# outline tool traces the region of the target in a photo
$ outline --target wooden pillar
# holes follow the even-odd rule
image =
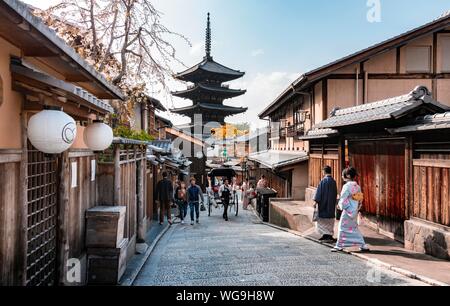
[[[20,216],[21,228],[19,239],[20,248],[21,252],[19,253],[20,273],[20,277],[19,275],[20,282],[18,285],[26,286],[27,276],[27,251],[28,215],[28,177],[28,149],[27,126],[27,113],[24,109],[25,99],[22,104],[21,121],[21,129],[22,151],[22,160],[20,166],[20,185],[19,204],[21,208],[19,211]]]
[[[120,206],[121,192],[121,176],[120,155],[120,145],[116,144],[114,146],[114,199],[114,203],[112,203],[116,206]]]
[[[137,183],[138,190],[137,209],[137,243],[145,243],[145,225],[144,221],[145,221],[144,207],[145,203],[144,198],[144,182],[146,170],[145,149],[141,149],[141,154],[140,159],[137,163],[138,182]]]
[[[413,211],[414,195],[414,187],[413,180],[414,176],[413,169],[413,140],[411,135],[406,138],[405,163],[405,218],[408,219],[410,218],[411,211]]]
[[[67,262],[69,255],[68,232],[69,208],[69,192],[70,168],[69,151],[64,151],[59,159],[59,189],[58,212],[58,229],[57,233],[58,253],[58,279],[59,285],[64,285],[65,283],[67,272]]]

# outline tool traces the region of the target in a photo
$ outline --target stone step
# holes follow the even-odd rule
[[[291,229],[302,233],[307,231],[313,228],[314,224],[312,220],[314,209],[313,207],[303,205],[296,202],[289,202],[272,202],[271,205],[269,215],[269,222],[275,225]]]

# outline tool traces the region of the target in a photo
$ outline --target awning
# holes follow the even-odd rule
[[[264,166],[273,170],[279,169],[279,168],[307,161],[309,158],[308,153],[303,151],[293,152],[284,152],[272,150],[261,152],[249,156],[249,160],[256,162]]]

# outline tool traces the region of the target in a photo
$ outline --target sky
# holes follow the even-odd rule
[[[253,128],[268,124],[258,119],[257,115],[297,78],[303,73],[384,40],[434,20],[450,9],[450,0],[444,0],[306,0],[153,0],[154,5],[162,14],[162,23],[172,30],[186,36],[191,41],[192,47],[180,40],[173,41],[179,57],[186,66],[191,66],[201,61],[204,55],[204,41],[207,13],[211,12],[212,31],[213,39],[212,54],[215,60],[231,68],[247,72],[245,78],[229,83],[231,88],[247,89],[247,94],[241,97],[225,101],[227,105],[249,107],[247,114],[228,118],[228,122],[250,122]],[[189,101],[171,97],[161,94],[158,98],[169,108],[189,105]],[[57,2],[57,0],[24,0],[26,2],[42,8]],[[189,119],[169,114],[163,114],[176,124],[185,123]],[[173,90],[182,90],[185,84],[173,83]],[[183,66],[174,66],[175,71],[183,71]]]

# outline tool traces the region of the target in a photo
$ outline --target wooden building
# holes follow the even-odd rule
[[[120,91],[109,83],[29,11],[28,7],[18,0],[0,1],[0,285],[42,285],[71,284],[66,277],[68,259],[79,259],[82,279],[75,284],[83,283],[86,266],[85,231],[85,210],[97,205],[97,168],[98,156],[87,147],[83,140],[85,125],[112,112],[110,105],[103,99],[124,99]],[[27,137],[28,119],[48,106],[60,108],[77,121],[77,137],[70,150],[58,155],[46,155],[32,146]]]
[[[428,147],[420,142],[418,137],[415,141],[409,136],[401,135],[400,131],[392,133],[417,117],[443,112],[450,108],[433,100],[430,91],[425,87],[418,87],[408,94],[359,106],[335,110],[330,118],[315,125],[313,129],[301,140],[310,141],[310,185],[317,184],[321,177],[321,168],[326,165],[333,166],[338,183],[342,188],[341,172],[347,166],[355,167],[359,174],[358,180],[365,195],[363,212],[368,224],[381,233],[401,241],[404,241],[404,222],[410,218],[414,201],[412,185],[414,174],[414,165],[421,156],[425,157],[445,158],[438,154],[446,150],[446,146],[440,147],[439,138],[428,139],[429,144],[435,147]],[[435,179],[432,171],[430,176],[423,179],[431,184],[427,179]],[[433,197],[429,191],[426,195],[433,201]],[[428,153],[421,155],[421,150]]]
[[[411,146],[409,154],[412,161],[407,169],[410,173],[409,180],[406,185],[409,190],[409,201],[406,208],[406,213],[409,219],[405,223],[405,248],[432,255],[439,258],[450,260],[450,136],[450,112],[438,114],[423,116],[410,120],[408,125],[388,130],[393,135],[406,138]]]
[[[328,148],[310,148],[308,143],[300,137],[313,126],[329,118],[335,108],[344,108],[362,105],[401,95],[419,85],[423,85],[430,89],[435,99],[446,105],[450,105],[450,16],[447,14],[429,23],[390,39],[303,74],[275,99],[259,116],[263,118],[269,118],[271,123],[270,149],[283,152],[305,151],[312,154],[310,161],[310,167],[317,167],[317,156],[324,154],[328,159],[327,164],[333,165],[337,162],[336,157],[338,152],[332,148],[334,144],[325,144]],[[310,201],[319,177],[310,177],[310,187],[306,192],[306,200]]]

